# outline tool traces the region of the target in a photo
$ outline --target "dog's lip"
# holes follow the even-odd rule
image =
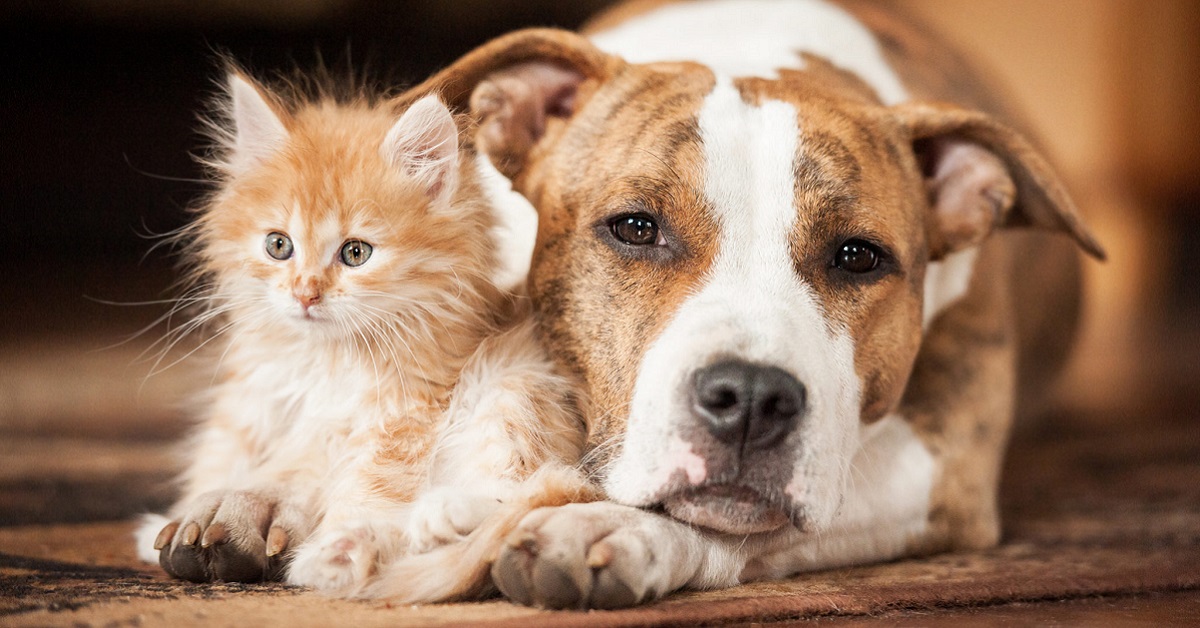
[[[759,492],[743,485],[729,484],[717,484],[690,488],[668,496],[662,502],[664,508],[672,517],[691,524],[730,534],[749,534],[773,531],[789,523],[791,519],[783,510],[772,504]]]

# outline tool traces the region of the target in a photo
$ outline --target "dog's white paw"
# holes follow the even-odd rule
[[[366,528],[349,528],[320,532],[296,551],[288,570],[287,583],[310,587],[326,593],[338,595],[351,595],[365,585],[378,569],[378,553],[374,534]]]
[[[412,504],[405,533],[409,541],[409,551],[413,553],[426,552],[442,545],[460,540],[474,530],[490,514],[497,510],[501,503],[495,496],[449,487],[438,487],[425,492]]]
[[[652,600],[683,586],[697,570],[699,550],[695,533],[682,524],[656,514],[607,502],[596,502],[535,510],[527,516],[509,536],[491,572],[494,582],[507,597],[523,604],[549,608],[620,608]]]

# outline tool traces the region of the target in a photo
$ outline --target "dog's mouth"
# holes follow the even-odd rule
[[[730,534],[749,534],[773,531],[790,523],[790,517],[755,490],[740,485],[708,485],[688,489],[670,496],[663,501],[664,508],[672,517],[691,524]]]

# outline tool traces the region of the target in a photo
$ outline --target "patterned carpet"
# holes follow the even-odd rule
[[[65,354],[41,348],[0,363],[0,564],[0,625],[397,625],[594,626],[683,625],[810,620],[842,622],[955,621],[992,608],[1008,614],[1029,607],[1068,613],[1068,624],[1130,616],[1119,609],[1157,609],[1155,623],[1200,623],[1200,430],[1192,421],[1147,420],[1142,416],[1180,416],[1196,406],[1181,402],[1172,408],[1102,421],[1103,429],[1026,430],[1012,446],[1003,495],[1007,540],[995,550],[803,575],[783,582],[758,583],[723,591],[682,593],[643,608],[612,612],[546,612],[498,602],[412,607],[332,600],[281,585],[197,585],[169,580],[157,566],[137,563],[131,549],[131,518],[170,500],[171,446],[182,430],[178,413],[170,409],[182,383],[162,377],[144,385],[119,369],[96,368],[94,361],[127,364],[133,357],[117,352]],[[72,381],[71,390],[105,390],[111,398],[136,400],[94,407],[66,392],[40,396],[32,387],[51,376]]]

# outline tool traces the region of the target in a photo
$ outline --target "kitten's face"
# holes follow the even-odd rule
[[[457,215],[449,200],[456,186],[457,130],[447,110],[434,99],[416,104],[398,120],[386,107],[339,105],[326,102],[309,105],[292,114],[278,115],[252,85],[232,87],[236,136],[229,160],[229,182],[201,220],[202,261],[215,277],[219,296],[239,324],[337,338],[376,335],[393,327],[398,319],[420,315],[455,293],[455,284],[473,272],[469,219]]]

